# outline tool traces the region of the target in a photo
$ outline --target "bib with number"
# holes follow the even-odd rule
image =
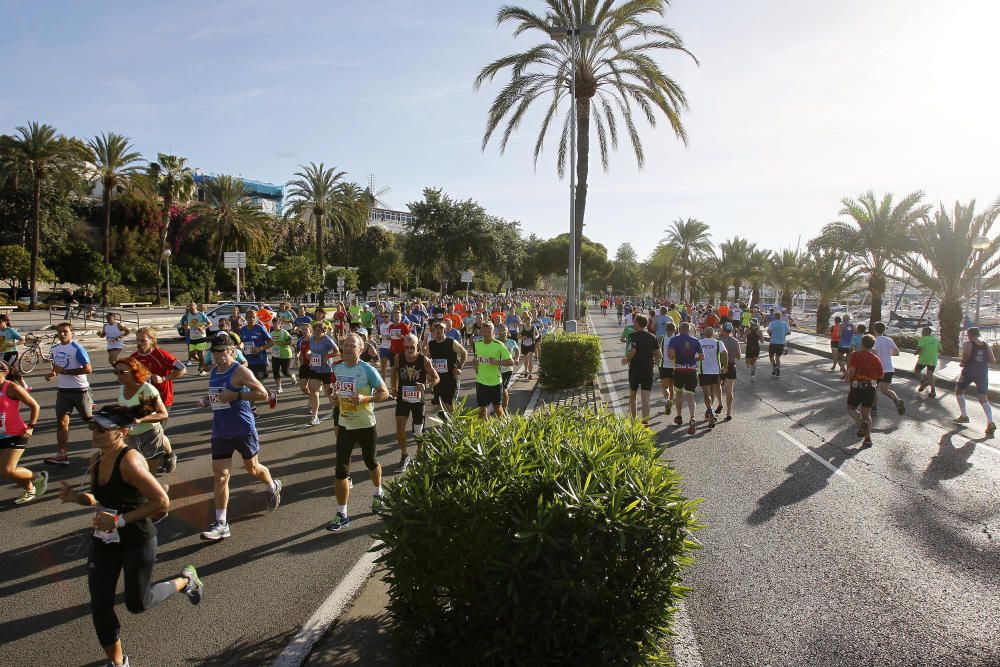
[[[421,392],[414,386],[403,386],[401,392],[402,398],[404,402],[413,403],[417,403],[421,402]]]
[[[224,402],[220,400],[220,395],[224,388],[222,387],[209,387],[209,402],[213,411],[216,410],[228,409],[230,406],[228,402]]]
[[[323,364],[323,355],[315,353],[311,353],[310,356],[310,366],[315,367],[321,367]]]
[[[204,329],[201,327],[192,326],[190,329],[190,336],[191,340],[204,338]]]
[[[103,531],[95,529],[93,535],[107,544],[120,543],[120,536],[116,528],[111,531]],[[99,505],[97,507],[97,512],[107,512],[113,514],[117,514],[117,511],[111,508],[106,508]]]
[[[436,358],[432,360],[432,364],[435,371],[439,373],[446,373],[448,370],[448,359],[438,359]]]
[[[340,408],[342,412],[353,412],[359,408],[352,400],[356,394],[356,383],[354,378],[348,378],[344,380],[337,380],[334,384],[334,390],[340,398]]]
[[[243,345],[243,350],[244,354],[251,354],[254,347],[254,344],[251,342],[244,342]]]

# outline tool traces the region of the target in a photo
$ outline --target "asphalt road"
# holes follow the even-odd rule
[[[120,593],[116,609],[123,627],[123,646],[135,666],[266,664],[275,657],[369,547],[378,519],[370,514],[371,484],[358,451],[352,462],[351,526],[336,535],[324,529],[335,511],[333,425],[327,410],[323,425],[309,428],[306,397],[285,391],[275,411],[264,406],[258,425],[262,443],[261,461],[284,485],[282,507],[268,514],[263,486],[235,467],[229,511],[232,537],[218,544],[201,541],[198,534],[214,519],[209,450],[211,414],[193,405],[206,389],[208,379],[190,375],[175,383],[176,398],[167,430],[179,458],[177,471],[160,479],[170,484],[171,514],[159,527],[159,552],[153,578],[169,578],[188,563],[195,564],[207,585],[207,597],[195,608],[180,594],[142,615],[127,613]],[[37,371],[28,378],[42,407],[41,423],[21,463],[36,471],[45,468],[52,474],[49,493],[24,507],[13,505],[20,488],[6,481],[0,488],[0,521],[3,527],[0,561],[4,574],[0,588],[0,639],[4,664],[103,665],[103,654],[91,624],[86,579],[90,510],[58,502],[59,480],[82,481],[89,457],[89,432],[79,420],[72,421],[70,467],[45,466],[41,460],[55,452],[54,387]],[[393,403],[378,406],[379,460],[388,478],[399,473],[399,456],[394,434]],[[91,377],[97,406],[114,400],[118,388],[98,342],[86,342],[97,371]],[[515,383],[511,407],[526,405],[534,384],[523,380]],[[471,365],[465,374],[463,396],[472,385]],[[180,357],[181,344],[167,342],[164,347]]]
[[[699,515],[707,527],[696,535],[703,545],[685,579],[694,589],[687,606],[704,665],[901,665],[1000,666],[1000,440],[982,440],[985,421],[977,403],[970,402],[971,425],[963,429],[948,423],[958,412],[953,394],[941,391],[937,400],[916,393],[915,383],[899,379],[892,384],[907,404],[902,418],[883,397],[871,449],[863,450],[845,411],[846,386],[821,358],[798,351],[784,356],[782,377],[771,377],[766,357],[759,368],[756,384],[750,384],[747,369],[740,362],[734,421],[707,428],[700,393],[698,397],[698,431],[693,437],[663,418],[663,398],[655,391],[653,428],[667,448],[665,455],[685,475],[687,496],[703,498]],[[622,366],[616,317],[592,318],[602,337],[611,385],[626,410],[627,372]]]

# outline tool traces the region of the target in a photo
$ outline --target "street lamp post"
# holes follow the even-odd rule
[[[167,298],[168,302],[167,307],[168,310],[172,309],[171,300],[170,271],[170,259],[172,252],[170,248],[163,249],[163,255],[166,261],[166,276]]]
[[[578,277],[576,250],[577,233],[575,221],[576,165],[577,104],[575,79],[576,75],[576,61],[579,50],[579,40],[580,36],[593,37],[596,33],[596,25],[584,24],[579,26],[554,26],[549,29],[550,36],[558,43],[569,38],[570,52],[571,125],[570,158],[570,226],[567,297],[565,322],[571,319],[577,319]]]
[[[990,246],[990,240],[985,236],[980,236],[972,241],[972,248],[978,252],[977,258],[977,262],[980,266],[977,273],[976,286],[976,299],[975,326],[979,327],[980,321],[980,315],[982,295],[981,290],[982,259],[984,250]]]

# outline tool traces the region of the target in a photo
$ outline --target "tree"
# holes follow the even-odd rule
[[[652,284],[654,295],[661,295],[669,297],[672,285],[679,276],[677,265],[677,250],[675,246],[661,242],[654,250],[647,261],[643,263],[641,271],[644,278]]]
[[[692,270],[697,260],[712,253],[712,247],[710,239],[709,227],[706,223],[692,218],[686,220],[678,219],[665,231],[667,235],[663,242],[676,246],[678,252],[677,257],[682,273],[680,298],[684,300],[688,282],[693,275]]]
[[[840,295],[854,286],[860,275],[859,266],[845,253],[833,250],[818,249],[810,252],[805,259],[802,274],[804,287],[818,295],[816,326],[816,334],[826,335],[831,312],[830,304],[832,300],[840,298]]]
[[[221,175],[205,180],[205,201],[195,203],[190,209],[196,229],[206,232],[214,245],[216,271],[222,264],[223,253],[226,247],[262,255],[268,252],[272,238],[273,225],[270,217],[250,200],[252,193],[241,179],[226,175]]]
[[[972,249],[972,242],[979,236],[987,236],[1000,214],[1000,207],[993,207],[976,216],[974,199],[966,207],[956,201],[952,215],[942,206],[929,218],[914,226],[915,252],[902,258],[898,264],[922,286],[940,298],[939,320],[944,355],[957,356],[962,317],[962,302],[975,288],[978,278],[987,290],[1000,284],[1000,239],[994,239],[983,252]]]
[[[301,255],[295,255],[279,258],[274,269],[270,274],[271,282],[282,289],[287,290],[292,296],[299,296],[314,293],[321,291],[322,285],[321,273],[319,267],[310,259]]]
[[[336,171],[336,167],[326,168],[323,163],[317,164],[310,162],[308,166],[301,167],[302,171],[294,173],[295,178],[287,183],[288,191],[286,198],[286,217],[304,218],[307,222],[311,222],[315,230],[316,260],[318,266],[324,267],[326,263],[323,248],[323,236],[326,228],[330,223],[328,216],[335,206],[334,199],[338,185],[347,172]],[[318,304],[321,308],[324,304],[323,291],[319,291]]]
[[[10,167],[24,172],[32,184],[32,231],[30,285],[32,307],[37,303],[37,281],[38,277],[41,218],[41,192],[44,183],[50,179],[72,177],[73,169],[79,162],[81,151],[80,144],[61,135],[50,125],[33,122],[16,128],[16,136],[3,136],[0,148],[4,155],[4,162]]]
[[[798,250],[784,249],[779,253],[775,253],[772,262],[769,267],[768,279],[775,288],[781,292],[781,305],[785,312],[790,312],[792,308],[794,292],[803,284],[802,267],[803,256]]]
[[[190,168],[186,166],[186,158],[158,152],[156,161],[149,164],[147,174],[154,184],[157,193],[162,200],[157,261],[157,272],[156,299],[160,300],[164,252],[169,236],[172,217],[171,212],[174,202],[190,199],[195,187],[194,179]]]
[[[640,279],[638,256],[633,246],[627,242],[620,245],[616,253],[614,261],[614,269],[610,282],[630,294],[638,284]]]
[[[722,270],[733,286],[733,299],[738,302],[740,298],[740,290],[744,281],[748,280],[752,272],[750,265],[751,256],[757,245],[739,237],[735,237],[720,244],[720,255]]]
[[[598,290],[602,289],[607,278],[614,269],[613,263],[608,260],[606,248],[602,244],[594,243],[585,237],[581,251],[582,269],[584,284],[596,285]],[[569,249],[569,233],[564,233],[542,242],[538,250],[537,260],[540,273],[544,275],[552,275],[563,279],[567,269]]]
[[[61,281],[89,287],[105,282],[118,282],[120,276],[116,269],[103,261],[102,255],[82,241],[73,241],[62,247],[56,256],[54,266],[54,271]]]
[[[31,262],[31,254],[21,246],[13,245],[0,246],[0,279],[9,283],[12,288],[20,284],[26,283],[30,280]],[[51,280],[55,278],[54,274],[44,263],[40,262],[38,269],[39,278],[43,280]]]
[[[334,205],[330,213],[330,219],[333,230],[343,238],[344,262],[345,266],[352,266],[351,259],[352,241],[367,232],[370,215],[370,195],[356,183],[340,183],[336,189],[333,197]]]
[[[609,148],[618,149],[619,123],[623,123],[640,170],[646,157],[632,111],[635,104],[651,127],[656,127],[658,111],[666,118],[675,136],[687,145],[687,136],[679,116],[688,106],[684,90],[662,70],[654,56],[679,52],[697,60],[684,46],[677,32],[660,23],[669,0],[632,0],[615,6],[611,0],[599,3],[592,0],[548,0],[545,15],[517,6],[502,6],[497,15],[497,24],[514,23],[514,38],[524,33],[537,35],[544,41],[522,52],[502,57],[484,67],[473,83],[476,90],[509,68],[511,81],[498,93],[490,108],[482,141],[483,151],[500,126],[504,126],[500,143],[501,154],[530,107],[540,99],[548,100],[534,148],[535,165],[561,102],[568,99],[571,107],[563,119],[557,154],[557,174],[564,177],[572,114],[576,115],[576,163],[575,224],[578,257],[582,257],[583,230],[588,189],[591,119],[596,130],[602,167],[607,171]],[[574,47],[575,39],[553,42],[548,30],[556,26],[577,26],[585,24],[596,25],[594,37],[580,36],[578,52]],[[576,108],[572,107],[571,89],[575,84]]]
[[[770,268],[772,261],[772,252],[764,249],[756,249],[750,252],[748,263],[746,267],[748,279],[751,287],[751,299],[750,304],[756,304],[761,302],[761,291],[763,284],[768,277]]]
[[[810,249],[823,248],[845,251],[859,262],[868,275],[868,288],[872,297],[870,322],[880,321],[888,267],[912,250],[911,231],[915,223],[926,216],[929,206],[919,204],[923,196],[923,191],[916,191],[904,197],[894,207],[892,193],[887,193],[879,200],[871,190],[854,200],[844,197],[840,214],[850,217],[850,222],[839,221],[826,224],[819,237],[810,241]]]
[[[133,151],[129,138],[110,131],[87,140],[88,153],[87,158],[93,181],[101,184],[102,190],[104,242],[104,263],[110,265],[111,260],[111,200],[117,188],[126,184],[138,168],[137,164],[142,158],[138,152]],[[107,305],[107,297],[108,283],[104,282],[101,289],[102,305]]]

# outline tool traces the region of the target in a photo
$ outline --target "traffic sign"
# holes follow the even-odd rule
[[[246,252],[225,252],[223,257],[224,263],[224,268],[246,268]]]
[[[343,288],[345,284],[345,280],[342,276],[338,276],[337,280],[337,284],[338,288],[342,289]]]

